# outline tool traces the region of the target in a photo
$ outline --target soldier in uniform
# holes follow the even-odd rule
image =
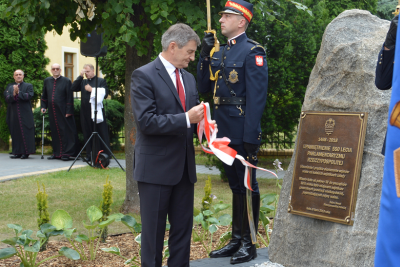
[[[261,45],[247,37],[245,31],[253,16],[253,5],[243,0],[232,0],[227,2],[224,8],[220,13],[221,33],[229,39],[227,45],[221,45],[220,51],[214,53],[214,35],[208,32],[203,39],[197,70],[198,88],[200,93],[212,93],[214,97],[214,110],[213,115],[218,125],[218,137],[227,137],[231,140],[230,147],[236,150],[238,154],[246,158],[253,164],[257,164],[257,154],[261,140],[261,127],[260,123],[266,101],[268,81],[268,70],[265,50]],[[231,257],[232,264],[250,261],[257,256],[255,245],[252,244],[246,205],[246,189],[244,185],[244,177],[245,167],[236,159],[232,166],[224,165],[225,169],[233,195],[232,202],[232,238],[228,244],[220,250],[212,251],[209,256],[213,258],[226,257]],[[258,184],[256,180],[255,169],[253,169],[253,212],[255,225],[258,226],[260,199]]]
[[[398,21],[399,15],[396,15],[392,20],[384,43],[379,53],[377,64],[376,71],[375,83],[378,89],[383,90],[389,90],[392,86],[392,80],[394,64],[395,49]],[[385,155],[386,137],[384,143],[382,150],[382,154]]]

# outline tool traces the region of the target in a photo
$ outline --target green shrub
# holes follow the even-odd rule
[[[124,105],[115,100],[106,99],[104,101],[104,105],[107,123],[109,127],[110,147],[112,151],[119,150],[121,149],[121,145],[119,140],[119,136],[120,132],[124,125]],[[79,149],[82,149],[84,142],[84,138],[82,129],[81,125],[80,114],[81,103],[79,99],[74,99],[74,116],[79,142]],[[42,134],[42,123],[43,119],[40,107],[36,107],[33,112],[35,125],[35,143],[37,147],[41,146]],[[44,145],[51,145],[51,132],[48,112],[46,112],[45,117],[45,127],[44,131],[45,131]]]

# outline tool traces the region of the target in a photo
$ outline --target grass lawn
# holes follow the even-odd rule
[[[108,175],[113,187],[113,196],[112,213],[118,212],[124,201],[125,197],[125,172],[118,168],[106,170],[94,169],[90,167],[85,167],[74,169],[69,172],[64,171],[37,176],[23,178],[0,183],[0,239],[13,236],[13,232],[6,225],[10,223],[19,224],[25,229],[37,230],[37,213],[36,206],[37,182],[45,185],[48,198],[50,216],[56,209],[65,209],[72,217],[74,222],[73,227],[77,229],[79,233],[86,233],[81,221],[88,221],[86,214],[86,209],[90,206],[94,205],[99,206],[102,198],[103,185]],[[231,199],[232,195],[228,183],[221,182],[219,176],[211,176],[212,180],[212,194],[218,196],[214,203],[221,201],[224,203],[231,203]],[[195,185],[195,207],[200,210],[201,204],[201,200],[204,195],[204,190],[205,180],[209,177],[206,175],[198,174],[198,181]],[[261,194],[278,191],[274,179],[259,179],[259,185]],[[127,232],[127,228],[120,223],[115,223],[110,226],[109,233],[111,234]],[[133,214],[135,218],[140,221],[140,215]],[[224,213],[231,213],[229,209]]]

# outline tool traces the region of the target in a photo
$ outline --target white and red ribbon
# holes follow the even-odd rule
[[[214,125],[210,123],[211,119],[209,103],[203,103],[204,109],[204,117],[202,121],[198,123],[197,132],[200,143],[203,151],[209,154],[213,154],[218,157],[221,161],[230,166],[234,163],[235,158],[241,161],[241,162],[245,167],[250,167],[269,172],[278,178],[278,176],[273,172],[266,169],[257,167],[253,165],[247,161],[241,156],[236,153],[238,152],[228,146],[231,141],[229,138],[225,137],[221,138],[217,138],[216,135],[217,131],[215,129]],[[250,190],[253,191],[251,187],[250,180],[250,174],[247,168],[245,168],[244,183],[245,187]],[[208,148],[202,145],[203,134],[204,134],[208,144]]]

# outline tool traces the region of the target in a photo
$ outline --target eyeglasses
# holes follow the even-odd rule
[[[56,71],[60,70],[60,68],[53,68],[51,69]]]

